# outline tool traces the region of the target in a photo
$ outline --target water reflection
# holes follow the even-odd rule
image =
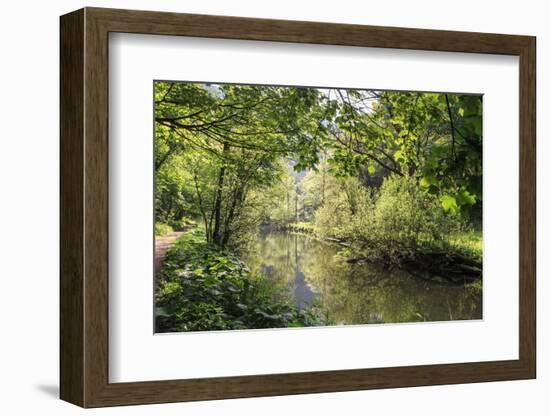
[[[334,322],[342,324],[389,323],[401,322],[462,320],[481,319],[482,312],[480,291],[467,286],[449,286],[417,279],[400,270],[389,270],[367,264],[357,265],[348,264],[339,246],[335,244],[322,242],[303,235],[280,232],[264,232],[259,234],[255,243],[244,259],[254,273],[264,275],[276,282],[287,286],[295,304],[300,307],[314,303],[322,308]]]

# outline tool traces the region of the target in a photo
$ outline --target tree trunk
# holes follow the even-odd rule
[[[223,194],[223,188],[226,169],[224,163],[220,169],[218,179],[214,208],[214,225],[212,239],[215,244],[221,244],[221,209]],[[224,155],[228,153],[230,149],[230,143],[224,142],[222,154]]]
[[[297,224],[299,221],[298,204],[298,190],[296,187],[295,200],[295,223]]]
[[[243,186],[236,189],[234,193],[232,201],[225,220],[223,233],[221,237],[221,248],[225,248],[228,242],[231,235],[231,225],[235,217],[236,210],[244,201],[244,186]]]
[[[195,188],[196,192],[199,202],[199,208],[204,221],[205,226],[205,230],[207,238],[207,241],[210,241],[211,236],[210,235],[210,227],[203,202],[202,196],[198,182],[198,179],[196,173],[194,176]]]

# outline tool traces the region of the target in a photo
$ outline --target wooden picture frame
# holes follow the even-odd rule
[[[62,399],[83,407],[93,407],[343,391],[536,378],[535,236],[536,224],[535,114],[536,98],[535,80],[536,44],[534,37],[522,36],[336,24],[92,8],[86,8],[62,16],[60,23],[61,105],[61,158],[60,327],[60,395]],[[108,67],[108,35],[113,32],[320,44],[509,55],[519,56],[520,114],[519,257],[519,360],[514,360],[297,373],[122,383],[109,383],[108,372]]]

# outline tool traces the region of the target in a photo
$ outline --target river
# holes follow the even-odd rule
[[[482,319],[482,301],[480,290],[467,286],[454,286],[418,279],[401,270],[387,270],[371,264],[347,264],[341,245],[317,240],[306,235],[285,232],[263,231],[257,237],[252,249],[243,258],[254,274],[262,274],[273,281],[286,286],[294,304],[301,308],[314,304],[327,313],[333,321],[339,324],[395,323],[402,322],[464,320]]]

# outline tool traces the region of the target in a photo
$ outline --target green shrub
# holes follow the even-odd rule
[[[197,221],[191,218],[187,217],[184,217],[178,220],[173,220],[169,222],[169,224],[174,230],[179,231],[183,230],[188,228],[197,226]]]
[[[401,259],[413,257],[420,250],[430,248],[441,248],[449,245],[449,235],[461,229],[460,215],[445,211],[437,197],[426,192],[413,177],[393,175],[384,179],[380,188],[376,193],[363,185],[357,180],[346,180],[342,185],[342,190],[339,195],[326,203],[318,210],[314,222],[315,232],[323,237],[331,237],[351,242],[362,249],[366,249],[369,257],[373,259],[378,258],[398,263]]]
[[[169,225],[164,223],[156,222],[155,225],[155,236],[162,236],[170,233],[173,232],[173,228]]]
[[[443,240],[447,234],[457,229],[460,223],[458,215],[445,212],[437,197],[425,192],[413,177],[406,177],[392,176],[385,179],[380,189],[376,202],[374,212],[374,233],[376,239],[389,242],[397,242],[402,246],[414,249],[420,246]]]
[[[197,230],[182,236],[168,253],[157,292],[157,330],[162,332],[291,327],[320,325],[326,322],[316,308],[300,309],[291,303],[286,287],[278,286],[262,276],[252,276],[247,266],[237,257],[206,242],[203,230]]]
[[[315,232],[322,237],[331,237],[348,240],[361,239],[365,236],[371,234],[374,203],[371,189],[365,187],[355,178],[347,178],[341,185],[338,194],[327,200],[323,206],[317,211],[313,222]]]

